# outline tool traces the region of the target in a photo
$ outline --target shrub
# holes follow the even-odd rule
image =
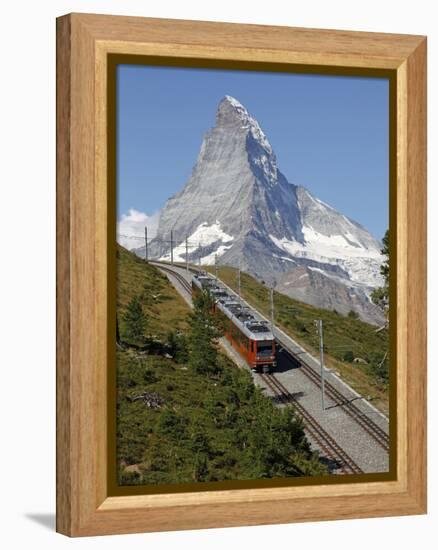
[[[183,333],[179,333],[175,331],[169,331],[167,335],[166,341],[170,355],[174,358],[175,362],[180,363],[187,363],[189,356],[187,339]]]
[[[190,366],[196,373],[200,374],[215,375],[221,370],[218,361],[218,357],[217,340],[221,334],[216,321],[211,312],[213,303],[212,299],[208,293],[205,292],[195,299],[193,312],[190,316],[189,352],[189,362]]]
[[[134,296],[127,305],[126,311],[123,317],[124,323],[124,333],[127,340],[135,344],[144,344],[145,340],[145,331],[147,323],[146,317],[143,311],[142,306],[138,297]]]

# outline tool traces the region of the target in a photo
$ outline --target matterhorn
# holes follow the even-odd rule
[[[188,260],[193,263],[237,266],[287,295],[319,307],[336,310],[344,314],[354,309],[365,322],[380,323],[383,315],[370,299],[371,290],[382,284],[379,268],[383,260],[380,251],[380,243],[362,226],[315,197],[306,188],[289,182],[278,167],[276,156],[268,139],[258,122],[238,100],[227,95],[220,102],[217,109],[215,126],[205,134],[192,174],[180,192],[169,198],[160,213],[157,234],[150,247],[151,257],[170,260],[170,234],[172,239],[174,261],[186,261],[186,239],[188,244]],[[136,249],[137,254],[143,255],[145,249]]]

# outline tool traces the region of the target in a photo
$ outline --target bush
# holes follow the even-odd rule
[[[150,369],[146,369],[144,372],[143,376],[143,380],[145,384],[153,384],[157,382],[157,378],[154,372]]]
[[[146,317],[143,311],[141,303],[138,296],[134,296],[127,305],[126,311],[123,317],[124,323],[124,336],[131,343],[139,345],[144,344],[145,340],[145,331],[147,323]]]
[[[190,317],[189,352],[189,364],[193,371],[198,374],[215,375],[221,370],[218,360],[217,340],[221,334],[216,320],[211,313],[213,304],[212,299],[208,293],[204,292],[194,300],[194,309]]]
[[[186,363],[189,357],[188,348],[188,344],[187,339],[183,333],[178,333],[174,331],[169,331],[167,335],[166,343],[168,347],[169,354],[174,358],[175,362],[180,363]]]
[[[141,483],[141,477],[139,473],[135,471],[128,471],[122,470],[119,474],[119,484],[122,485],[135,485]]]
[[[369,364],[367,369],[370,374],[377,379],[378,382],[384,386],[388,384],[389,380],[389,363],[388,356],[389,355],[377,352],[369,354],[368,358]]]
[[[297,330],[304,333],[307,332],[308,332],[306,327],[304,323],[302,322],[303,321],[297,320],[295,324],[296,330]]]

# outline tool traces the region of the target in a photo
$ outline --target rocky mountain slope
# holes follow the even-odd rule
[[[238,266],[286,294],[318,306],[347,313],[353,308],[366,322],[381,323],[382,315],[369,299],[370,290],[381,284],[379,268],[382,261],[379,242],[364,228],[312,195],[306,188],[289,183],[278,168],[275,154],[266,136],[258,123],[237,99],[227,96],[218,105],[215,126],[204,137],[196,164],[189,179],[181,191],[169,199],[160,213],[157,235],[150,247],[150,257],[170,259],[170,236],[172,231],[174,261],[186,261],[186,238],[189,260],[194,263],[211,264],[216,260],[222,264]],[[138,249],[136,253],[143,254],[145,249]]]

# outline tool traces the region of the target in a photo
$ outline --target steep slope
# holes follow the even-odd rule
[[[160,215],[155,249],[153,242],[152,254],[160,241],[167,240],[172,229],[176,244],[181,244],[188,237],[192,254],[204,258],[209,255],[208,248],[220,255],[224,253],[255,229],[261,234],[302,240],[295,187],[290,185],[277,168],[275,155],[270,144],[258,124],[236,100],[227,95],[219,104],[215,127],[205,135],[196,164],[189,180],[181,192],[168,200]],[[198,250],[200,243],[202,250]]]
[[[370,290],[381,283],[379,268],[381,260],[378,241],[364,228],[313,196],[306,188],[290,184],[278,168],[275,153],[259,124],[237,100],[228,95],[218,105],[215,126],[204,137],[199,155],[191,176],[182,190],[167,201],[160,214],[157,235],[150,247],[150,256],[170,260],[170,236],[173,236],[173,256],[175,261],[188,261],[209,265],[217,261],[223,264],[239,266],[260,279],[286,293],[321,307],[334,308],[341,312],[357,311],[362,318],[370,322],[381,322],[382,315],[369,299]],[[298,275],[303,275],[299,285],[295,283]],[[136,253],[143,254],[144,249],[138,249]]]
[[[207,376],[190,368],[185,350],[189,328],[189,307],[161,272],[118,245],[117,250],[117,312],[123,341],[123,319],[127,304],[135,296],[140,299],[147,321],[146,333],[175,346],[175,339],[169,340],[169,331],[181,331],[180,344],[182,349],[163,354],[157,345],[152,349],[138,350],[125,344],[117,349],[116,362],[117,376],[116,445],[119,485],[133,485],[250,479],[272,477],[307,476],[328,474],[327,468],[310,448],[301,424],[291,409],[280,408],[254,384],[250,374],[244,369],[237,369],[226,355],[219,355],[220,370],[216,375]],[[138,399],[139,395],[150,400]]]
[[[300,209],[304,244],[284,238],[279,240],[271,236],[275,244],[286,253],[285,258],[293,258],[298,266],[276,279],[276,289],[282,293],[316,306],[335,310],[346,315],[351,310],[356,311],[364,321],[380,324],[383,320],[382,312],[368,299],[371,289],[381,285],[382,281],[380,270],[382,259],[379,243],[364,228],[313,196],[304,187],[297,187],[298,204]]]
[[[118,244],[116,251],[117,271],[117,313],[119,326],[122,336],[124,331],[124,317],[128,303],[135,297],[139,298],[142,304],[143,311],[147,318],[147,334],[160,338],[165,338],[171,326],[174,330],[182,330],[187,329],[187,315],[190,310],[182,297],[169,282],[166,276],[153,266],[143,261]]]

